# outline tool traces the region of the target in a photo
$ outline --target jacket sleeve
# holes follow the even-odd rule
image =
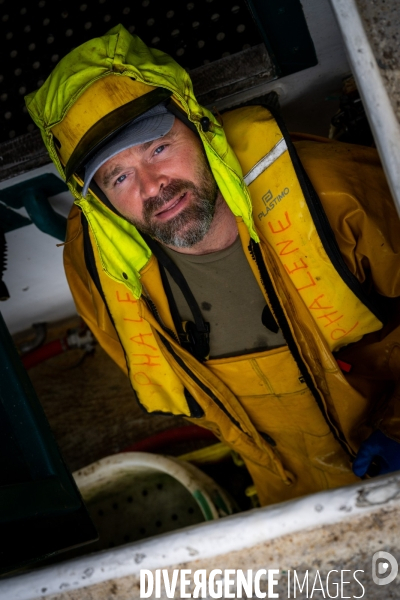
[[[68,282],[74,299],[78,314],[82,317],[102,347],[127,375],[127,368],[124,353],[116,332],[108,314],[106,307],[100,295],[87,270],[84,257],[83,234],[80,209],[74,205],[68,219],[66,241],[64,247],[64,266]]]
[[[320,198],[333,230],[340,250],[349,269],[368,290],[373,288],[386,299],[386,310],[390,317],[384,327],[379,331],[368,335],[358,342],[339,351],[335,356],[351,365],[351,371],[346,376],[350,384],[361,392],[370,402],[372,409],[370,416],[372,425],[381,429],[386,435],[400,442],[400,220],[394,205],[376,149],[324,140],[298,138],[295,144],[301,160]]]

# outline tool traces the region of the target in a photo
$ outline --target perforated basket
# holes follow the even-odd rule
[[[172,458],[159,455],[135,452],[110,456],[94,463],[73,474],[91,516],[98,530],[100,539],[96,546],[91,545],[90,551],[108,548],[202,522],[215,519],[234,513],[234,504],[225,491],[210,478],[191,464]]]

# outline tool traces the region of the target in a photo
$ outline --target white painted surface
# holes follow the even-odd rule
[[[7,257],[7,269],[4,274],[4,279],[10,294],[10,299],[0,303],[0,310],[11,333],[15,333],[29,328],[34,322],[53,321],[71,316],[76,314],[74,303],[67,283],[62,262],[62,247],[57,247],[59,240],[40,231],[34,224],[6,233],[6,238],[8,250]],[[58,174],[53,164],[49,164],[30,172],[0,183],[0,190],[46,173]],[[48,199],[53,208],[63,216],[67,216],[73,201],[72,196],[68,191]],[[24,216],[28,216],[24,208],[17,211]]]
[[[98,583],[131,575],[138,575],[141,569],[156,569],[223,555],[234,551],[250,548],[266,541],[297,532],[346,521],[378,511],[384,506],[388,510],[400,507],[400,472],[394,475],[380,477],[367,482],[324,492],[265,508],[258,509],[181,530],[115,549],[86,556],[19,576],[0,581],[0,599],[5,600],[33,600],[37,598],[94,585]]]
[[[388,181],[397,209],[400,216],[400,125],[395,114],[377,63],[368,39],[356,4],[354,0],[331,0],[332,6],[338,21],[342,33],[359,91],[362,98]]]

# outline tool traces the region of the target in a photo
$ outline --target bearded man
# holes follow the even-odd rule
[[[244,458],[263,505],[358,481],[372,467],[382,473],[400,468],[399,382],[400,378],[399,313],[397,299],[400,295],[400,226],[375,150],[305,135],[289,137],[280,119],[261,106],[246,106],[216,117],[196,101],[188,74],[170,57],[146,46],[120,26],[72,51],[57,66],[41,89],[27,97],[28,110],[41,130],[50,155],[76,199],[70,215],[64,256],[67,276],[78,310],[107,352],[126,373],[145,411],[183,416],[209,429]]]

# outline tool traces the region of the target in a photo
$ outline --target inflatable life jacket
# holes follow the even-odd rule
[[[280,123],[262,108],[250,107],[224,115],[224,123],[229,141],[239,159],[245,174],[244,179],[249,188],[253,204],[253,214],[257,230],[262,238],[268,242],[285,268],[295,289],[303,299],[331,351],[358,340],[366,334],[381,328],[383,319],[377,300],[373,301],[345,264],[320,201],[303,169],[288,135],[284,135],[285,127],[279,118]],[[252,119],[247,118],[251,110]]]

